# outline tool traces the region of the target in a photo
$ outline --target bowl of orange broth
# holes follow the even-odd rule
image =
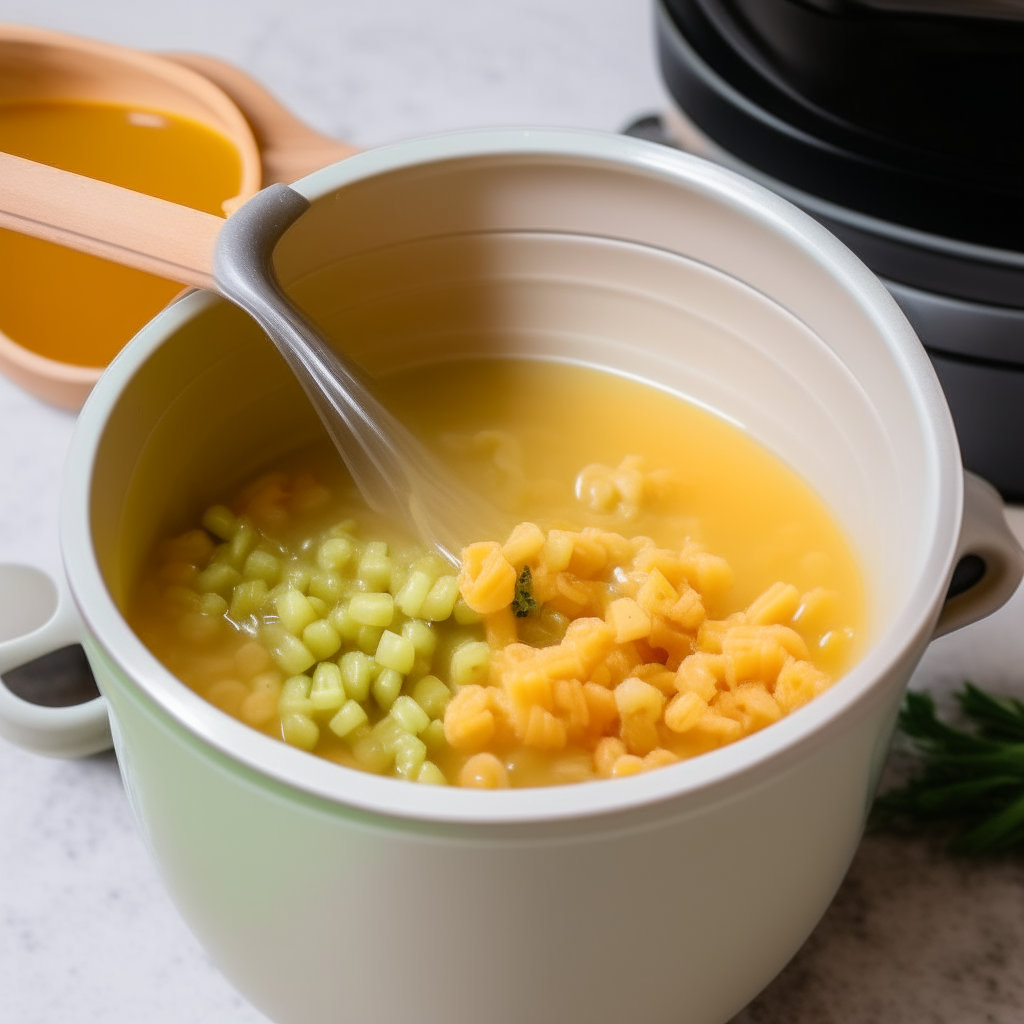
[[[718,167],[635,140],[585,133],[501,130],[414,141],[355,156],[295,185],[313,203],[274,253],[281,281],[324,330],[376,376],[383,398],[435,451],[519,523],[506,537],[481,537],[452,568],[369,513],[327,446],[315,416],[273,349],[244,315],[208,293],[188,296],[146,326],[101,379],[81,414],[68,471],[61,536],[71,588],[85,622],[85,646],[106,701],[128,794],[175,901],[216,964],[274,1021],[725,1021],[771,979],[804,940],[834,894],[859,839],[905,682],[932,635],[992,611],[1020,579],[1020,561],[990,490],[964,477],[948,412],[922,348],[885,290],[839,242],[784,201]],[[943,604],[954,565],[967,552],[987,560],[983,583]]]
[[[211,81],[193,71],[153,54],[28,26],[0,25],[0,150],[218,215],[257,192],[260,184],[260,156],[248,122],[228,96]],[[0,227],[0,370],[34,394],[63,407],[77,410],[104,368],[130,338],[183,289],[179,283]]]

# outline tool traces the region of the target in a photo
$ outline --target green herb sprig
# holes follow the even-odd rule
[[[898,726],[912,741],[923,757],[923,771],[905,786],[884,795],[875,802],[876,820],[902,819],[916,822],[955,821],[960,829],[951,846],[952,851],[973,855],[996,853],[1024,845],[1024,703],[1017,699],[993,697],[967,682],[956,697],[973,730],[964,732],[938,720],[931,696],[925,693],[908,693],[899,716]]]
[[[512,607],[514,613],[517,618],[526,618],[537,606],[537,602],[532,595],[532,574],[529,566],[524,566],[516,582]]]

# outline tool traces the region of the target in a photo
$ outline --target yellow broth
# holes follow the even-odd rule
[[[512,538],[481,538],[476,566],[468,548],[455,593],[452,572],[367,510],[331,450],[304,450],[224,500],[229,507],[206,512],[202,529],[163,542],[153,554],[129,614],[137,633],[171,672],[226,711],[271,735],[346,765],[440,783],[534,786],[629,774],[702,753],[763,727],[827,687],[855,662],[865,621],[865,593],[856,557],[836,521],[807,484],[741,430],[676,395],[610,373],[554,362],[480,360],[420,367],[381,381],[381,396],[453,469],[527,527]],[[583,635],[597,638],[598,648],[536,684],[562,652],[575,658]],[[442,598],[409,604],[418,570]],[[510,572],[520,585],[524,568],[530,581],[513,596],[547,595],[533,607],[511,603]],[[497,599],[487,588],[484,555],[501,570]],[[373,683],[344,681],[369,661]],[[650,598],[654,575],[671,600]]]
[[[50,100],[46,101],[0,103],[0,150],[217,215],[223,215],[222,203],[239,192],[242,161],[230,140],[202,124],[178,115],[104,103]],[[183,289],[181,284],[6,229],[0,229],[0,329],[11,339],[41,356],[81,366],[103,368],[142,326]]]

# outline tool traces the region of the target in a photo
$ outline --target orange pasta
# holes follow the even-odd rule
[[[371,514],[327,455],[307,455],[246,485],[226,504],[209,506],[196,527],[157,547],[131,614],[136,629],[167,666],[223,711],[299,748],[352,767],[422,782],[488,789],[618,778],[667,766],[741,739],[792,713],[829,687],[855,658],[864,605],[856,565],[840,533],[813,495],[788,470],[728,425],[676,398],[628,381],[573,367],[469,363],[392,382],[391,398],[461,471],[514,484],[515,502],[534,511],[506,536],[469,544],[457,571]],[[529,401],[477,403],[503,380],[528,387]],[[740,517],[730,502],[747,491],[759,496]],[[608,430],[594,428],[583,412],[599,406]],[[697,486],[718,480],[710,497]]]

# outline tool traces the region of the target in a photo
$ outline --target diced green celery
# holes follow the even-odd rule
[[[333,656],[341,649],[342,641],[340,636],[327,620],[321,619],[312,623],[303,630],[302,641],[311,652],[318,660],[323,661]]]
[[[367,721],[358,725],[349,732],[345,738],[349,745],[351,746],[367,737],[371,734],[372,730]]]
[[[442,748],[447,742],[445,737],[443,721],[440,719],[434,719],[420,735],[420,737],[427,746],[429,750],[436,750]]]
[[[384,668],[377,675],[372,684],[371,689],[374,698],[380,708],[385,711],[389,710],[401,692],[403,677],[399,672],[389,668]]]
[[[242,570],[247,558],[258,542],[259,537],[254,528],[248,523],[240,520],[237,528],[230,540],[227,558],[228,563],[237,569]]]
[[[215,505],[206,510],[201,520],[203,527],[215,536],[224,541],[228,541],[232,537],[237,525],[237,519],[229,509],[222,505]]]
[[[202,614],[215,617],[221,617],[228,609],[228,602],[217,593],[205,593],[200,600],[199,610]]]
[[[344,582],[338,574],[327,570],[320,569],[312,572],[308,592],[309,597],[315,597],[333,605],[341,598],[344,592]]]
[[[373,732],[393,749],[398,741],[405,735],[403,730],[392,720],[385,716],[373,726]]]
[[[427,675],[418,681],[412,689],[412,698],[430,718],[440,718],[452,695],[450,690],[437,676]]]
[[[343,706],[346,700],[346,695],[343,685],[342,675],[339,666],[331,662],[323,661],[314,670],[310,699],[316,711],[335,711]]]
[[[403,637],[412,643],[417,655],[424,658],[428,664],[437,647],[437,637],[433,629],[425,622],[415,619],[411,619],[403,624],[401,632]]]
[[[482,622],[482,616],[468,606],[464,600],[460,597],[456,602],[453,609],[453,616],[456,622],[460,625],[472,625]]]
[[[336,574],[349,563],[355,551],[355,547],[351,539],[346,536],[337,536],[323,542],[318,548],[316,558],[318,566],[322,569]]]
[[[253,580],[258,579],[264,581],[268,587],[273,586],[279,578],[281,573],[281,562],[276,556],[269,552],[257,548],[249,554],[245,561],[243,568],[243,575],[248,579]]]
[[[356,639],[356,643],[360,650],[368,654],[373,655],[376,651],[384,631],[381,627],[366,626],[360,626]]]
[[[481,684],[487,681],[490,659],[490,649],[487,643],[482,641],[471,641],[460,646],[452,654],[450,670],[450,682],[457,687],[473,684]]]
[[[234,622],[240,623],[251,615],[258,615],[266,598],[267,593],[266,584],[261,580],[248,580],[244,583],[240,583],[231,593],[231,605],[228,612]]]
[[[394,753],[380,742],[374,735],[372,731],[352,744],[352,752],[359,766],[368,771],[379,773],[386,771],[393,762]]]
[[[369,695],[371,683],[375,677],[376,666],[372,658],[360,651],[350,651],[341,656],[338,662],[342,675],[342,680],[346,694],[355,701],[365,701]]]
[[[416,777],[416,781],[422,783],[438,785],[448,785],[447,779],[438,767],[430,761],[425,761],[421,767]]]
[[[361,626],[349,613],[348,603],[338,605],[328,614],[328,620],[346,643],[356,643]]]
[[[308,698],[311,691],[312,683],[312,677],[304,673],[298,673],[286,679],[282,687],[282,694],[287,695],[288,699],[303,699]]]
[[[230,564],[228,560],[230,549],[229,544],[225,542],[216,546],[213,551],[208,564]]]
[[[319,728],[310,716],[304,714],[289,712],[281,717],[281,727],[283,739],[289,744],[308,751],[312,750],[316,745],[319,739]]]
[[[317,660],[301,640],[277,624],[262,627],[259,636],[261,641],[271,654],[276,664],[289,676],[302,673],[314,665]]]
[[[394,761],[396,742],[403,733],[394,722],[386,718],[374,726],[368,733],[353,744],[352,753],[359,764],[368,770],[380,773],[387,770]]]
[[[407,639],[389,630],[385,630],[382,634],[374,655],[376,660],[382,667],[392,669],[404,675],[412,669],[415,660],[416,652],[412,643]]]
[[[392,561],[387,555],[387,545],[383,542],[370,542],[364,549],[357,568],[357,576],[364,585],[366,590],[372,592],[381,592],[388,590],[392,568]]]
[[[410,686],[418,680],[430,673],[432,664],[431,660],[417,653],[411,670],[406,675],[406,679]]]
[[[387,593],[359,593],[352,596],[348,606],[348,611],[352,618],[361,625],[371,626],[384,628],[390,625],[394,615],[394,601],[391,595]]]
[[[323,688],[343,690],[343,681],[340,667],[334,662],[325,661],[317,665],[313,675],[313,686],[315,690],[318,684]]]
[[[456,603],[459,597],[459,587],[458,578],[453,575],[443,575],[436,580],[421,607],[420,612],[420,617],[434,621],[443,621],[451,616]]]
[[[205,593],[215,592],[226,598],[231,593],[233,589],[242,579],[241,575],[235,568],[225,563],[217,562],[210,565],[196,576],[196,586],[199,591]]]
[[[396,599],[404,586],[411,572],[407,564],[399,564],[393,560],[392,570],[389,580],[388,592]]]
[[[364,725],[369,721],[364,709],[354,700],[347,700],[329,722],[329,728],[340,738],[350,737],[359,726]]]
[[[423,572],[413,571],[408,577],[405,583],[396,596],[395,602],[402,613],[412,618],[418,616],[423,603],[430,591],[433,581],[430,576]]]
[[[411,567],[412,571],[422,572],[426,574],[434,581],[440,576],[450,571],[450,566],[442,557],[434,553],[430,553],[418,559]]]
[[[285,680],[278,699],[278,708],[281,715],[292,713],[307,715],[313,714],[314,706],[310,699],[312,680],[307,674],[297,674]]]
[[[566,632],[571,621],[569,617],[557,611],[549,605],[544,605],[540,614],[540,620],[541,624],[549,634],[560,642]]]
[[[282,581],[290,588],[305,594],[310,584],[312,573],[310,566],[300,561],[292,561],[285,565],[282,575]]]
[[[304,629],[318,618],[317,613],[303,593],[295,589],[289,589],[278,597],[275,603],[276,610],[282,626],[296,636],[300,635]]]
[[[424,743],[413,735],[407,734],[395,743],[395,765],[397,772],[405,778],[416,779],[420,770],[426,759],[427,749]]]
[[[412,697],[405,695],[396,697],[390,708],[390,714],[406,732],[416,735],[422,732],[430,723],[430,718],[426,711]]]

